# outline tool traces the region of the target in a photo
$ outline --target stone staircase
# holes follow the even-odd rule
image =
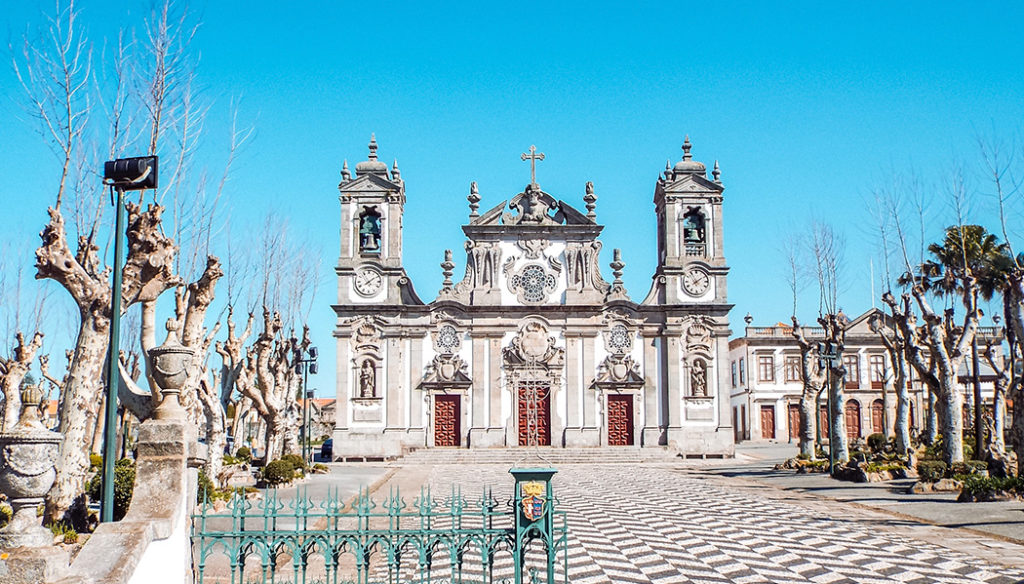
[[[578,464],[624,464],[669,463],[683,461],[682,457],[676,452],[663,447],[651,448],[619,447],[562,448],[552,447],[515,447],[509,448],[470,449],[442,448],[419,449],[411,452],[396,461],[403,465],[437,465],[490,464],[534,466],[542,465],[545,461],[553,465]]]

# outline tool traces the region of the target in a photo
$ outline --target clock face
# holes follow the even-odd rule
[[[685,292],[692,296],[699,296],[703,294],[708,290],[710,283],[709,275],[704,271],[697,268],[693,268],[684,274],[682,284]]]
[[[381,274],[374,270],[368,268],[364,268],[357,272],[355,276],[354,285],[357,292],[364,296],[369,296],[378,292],[382,286],[383,280]]]

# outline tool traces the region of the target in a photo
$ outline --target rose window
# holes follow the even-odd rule
[[[445,354],[452,354],[458,349],[460,342],[456,329],[450,325],[446,325],[441,328],[437,338],[437,345],[441,352]]]
[[[628,350],[631,344],[627,328],[623,325],[617,325],[612,328],[609,338],[608,346],[611,350],[618,353],[625,352]]]

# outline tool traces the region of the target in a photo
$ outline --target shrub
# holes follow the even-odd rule
[[[103,463],[103,459],[100,455],[93,453],[89,454],[90,465],[91,469],[97,469],[101,467]]]
[[[230,455],[223,455],[222,459],[224,465],[228,466],[230,465],[247,464],[247,461],[238,458]]]
[[[988,467],[988,463],[984,461],[969,460],[962,462],[954,463],[950,468],[950,474],[954,476],[961,476],[980,475],[987,471]]]
[[[799,460],[811,460],[810,455],[803,453],[799,453],[796,458]]]
[[[217,490],[213,482],[202,468],[198,469],[197,486],[197,503],[201,504],[207,500],[211,501],[215,498]]]
[[[872,462],[865,464],[862,468],[865,472],[874,473],[899,470],[905,466],[897,462],[882,462]]]
[[[872,433],[867,438],[867,446],[871,452],[877,454],[883,452],[887,442],[883,433]]]
[[[136,472],[134,460],[122,459],[115,462],[114,477],[114,503],[113,516],[115,521],[123,518],[129,507],[132,497]],[[102,473],[98,473],[90,480],[87,491],[90,498],[95,501],[100,501],[102,490]]]
[[[289,482],[293,480],[295,475],[295,469],[291,461],[283,459],[279,459],[270,462],[264,467],[262,476],[264,481],[268,486],[275,487]]]
[[[318,472],[325,473],[329,471],[329,469],[327,465],[320,463],[315,463],[312,468],[316,472]]]
[[[243,446],[236,450],[235,458],[240,460],[247,464],[251,462],[252,458],[252,454],[250,448]]]
[[[1024,478],[1018,477],[995,478],[978,475],[969,475],[964,477],[962,490],[959,500],[964,501],[985,501],[992,500],[997,492],[1015,493],[1020,496],[1024,496]]]
[[[917,463],[917,470],[919,477],[922,482],[935,482],[945,477],[948,470],[946,463],[942,461],[923,460]]]
[[[9,523],[13,516],[13,509],[10,505],[3,501],[0,505],[0,528],[4,527]]]
[[[306,461],[300,456],[296,454],[287,454],[281,457],[282,460],[286,460],[292,463],[296,470],[306,470]]]
[[[51,532],[55,537],[60,536],[64,544],[73,544],[78,542],[78,533],[74,528],[63,521],[59,521],[48,525]]]

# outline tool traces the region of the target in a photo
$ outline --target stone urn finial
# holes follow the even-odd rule
[[[166,339],[162,345],[149,350],[148,354],[152,365],[154,380],[161,390],[162,398],[160,405],[155,409],[155,418],[159,420],[176,419],[184,417],[184,410],[180,403],[179,395],[187,379],[188,371],[194,357],[194,352],[179,342],[177,334],[178,324],[174,319],[168,319],[166,326],[168,333]]]
[[[55,466],[62,438],[60,434],[47,430],[40,420],[39,406],[42,402],[43,392],[38,386],[29,386],[21,391],[22,407],[19,422],[8,432],[0,434],[0,491],[6,495],[15,513],[9,524],[0,531],[0,548],[48,545],[52,539],[50,531],[42,526],[36,510],[56,478]]]

